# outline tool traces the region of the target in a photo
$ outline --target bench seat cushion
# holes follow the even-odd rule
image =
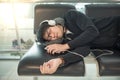
[[[24,54],[19,63],[18,68],[18,74],[21,75],[41,75],[40,70],[39,72],[39,67],[42,63],[43,65],[43,62],[47,61],[53,58],[54,58],[58,56],[54,56],[47,54],[45,50],[44,51],[44,47],[45,46],[39,45],[36,43],[34,43],[34,44],[28,52]],[[56,73],[52,75],[63,76],[84,76],[85,72],[85,70],[84,61],[80,61],[80,62],[73,64],[72,64],[69,66],[62,67],[58,69]]]
[[[104,55],[97,58],[98,63],[99,67],[99,72],[100,76],[120,76],[120,51],[118,50],[113,50],[114,53],[110,55]],[[96,54],[98,53],[93,53]],[[98,55],[97,54],[97,56],[98,56]]]

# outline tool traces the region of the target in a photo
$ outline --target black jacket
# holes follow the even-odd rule
[[[106,47],[111,46],[112,46],[116,39],[117,30],[116,32],[117,27],[117,23],[120,23],[118,22],[117,22],[117,18],[115,17],[102,18],[98,18],[94,19],[95,18],[90,18],[82,13],[78,11],[74,10],[71,10],[66,13],[65,12],[64,18],[65,22],[65,26],[69,31],[73,33],[74,39],[68,42],[68,46],[69,45],[71,50],[75,52],[77,52],[81,54],[81,53],[85,54],[90,52],[88,48],[84,48],[84,46],[89,47],[87,46],[99,47],[104,46],[102,47],[108,46]],[[68,53],[61,57],[65,58],[64,59],[66,64],[67,64],[81,60],[81,58],[75,55]],[[79,48],[82,47],[82,49]]]

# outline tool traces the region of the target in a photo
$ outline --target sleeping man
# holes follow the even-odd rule
[[[38,41],[42,43],[47,42],[54,42],[51,44],[47,44],[45,48],[48,54],[54,55],[55,54],[63,54],[65,55],[62,55],[43,63],[44,64],[40,65],[40,72],[43,74],[51,74],[55,73],[58,68],[62,65],[63,66],[65,66],[69,64],[77,62],[83,59],[81,57],[77,55],[71,54],[68,52],[71,51],[79,54],[85,57],[90,53],[90,48],[112,48],[110,47],[120,49],[119,30],[120,32],[120,16],[116,16],[103,18],[98,18],[92,19],[80,12],[75,10],[71,10],[67,12],[66,12],[62,18],[56,18],[52,20],[45,20],[40,23],[38,32],[37,33],[37,37]],[[69,37],[69,41],[63,42],[65,43],[61,42],[68,36],[66,35],[68,32],[72,35]],[[64,54],[64,51],[65,52],[67,53]]]

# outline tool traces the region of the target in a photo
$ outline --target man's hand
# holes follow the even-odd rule
[[[40,65],[40,68],[41,74],[51,74],[55,73],[58,68],[60,65],[61,63],[62,65],[62,59],[60,58],[55,58],[57,59],[52,59],[47,62],[46,62],[42,65]]]
[[[46,47],[45,48],[49,54],[52,54],[64,52],[70,48],[68,45],[69,44],[53,44],[49,45]]]

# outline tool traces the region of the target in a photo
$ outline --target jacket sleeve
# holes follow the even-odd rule
[[[86,45],[90,42],[99,34],[97,30],[92,26],[89,27],[79,35],[79,36],[68,42],[68,44],[70,47],[72,49],[77,47]]]
[[[65,63],[64,63],[64,66],[65,66],[72,63],[78,62],[83,60],[83,57],[81,57],[81,55],[85,57],[90,53],[90,49],[89,46],[83,46],[83,47],[79,47],[75,49],[70,51],[70,52],[66,52],[66,54],[64,55],[59,56],[63,58]],[[75,52],[75,54],[73,54]],[[71,53],[71,52],[73,52]],[[80,54],[80,55],[79,55]]]
[[[98,30],[91,20],[90,19],[90,18],[85,15],[84,14],[77,11],[69,11],[65,16],[65,21],[66,19],[69,23],[73,23],[71,20],[74,20],[74,23],[73,25],[78,25],[73,27],[78,27],[78,29],[82,30],[82,33],[78,33],[78,36],[72,40],[68,42],[68,46],[69,45],[71,49],[78,47],[83,46],[87,44],[93,40],[99,35],[99,31]]]

